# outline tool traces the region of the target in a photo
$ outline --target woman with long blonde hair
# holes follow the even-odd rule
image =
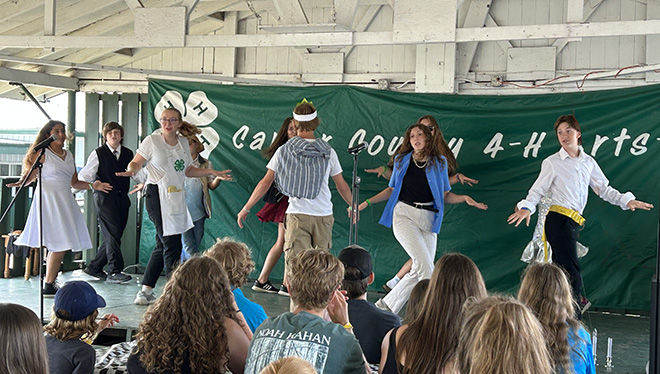
[[[518,295],[518,299],[529,307],[535,314],[542,326],[554,367],[558,372],[584,374],[595,374],[595,365],[590,334],[586,330],[582,324],[575,317],[575,308],[570,285],[564,271],[556,265],[549,263],[536,263],[531,265],[526,269]]]
[[[486,288],[480,272],[475,263],[467,257],[457,252],[442,256],[437,262],[431,278],[429,286],[421,305],[420,312],[415,319],[400,327],[392,330],[383,338],[380,368],[382,374],[398,373],[431,374],[437,373],[450,374],[454,361],[454,357],[458,343],[463,305],[469,297],[480,299],[487,296]]]
[[[544,340],[542,327],[531,311],[524,305],[514,298],[501,296],[491,296],[480,300],[471,299],[466,302],[463,313],[463,319],[457,352],[456,372],[463,374],[549,374],[553,373],[551,362]]]
[[[165,287],[162,295],[145,314],[138,328],[136,351],[129,357],[128,364],[129,373],[148,373],[152,374],[171,373],[225,373],[228,369],[233,373],[243,373],[249,342],[240,325],[233,306],[229,281],[223,268],[217,260],[206,256],[193,256],[175,270]]]

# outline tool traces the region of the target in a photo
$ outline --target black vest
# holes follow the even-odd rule
[[[117,172],[125,171],[128,165],[133,158],[133,152],[128,148],[121,146],[121,151],[119,159],[118,161],[115,156],[110,150],[108,146],[105,144],[95,150],[99,160],[99,164],[97,172],[97,178],[102,182],[110,183],[114,188],[107,194],[119,196],[126,196],[129,191],[130,183],[130,178],[126,177],[119,177],[114,174]]]

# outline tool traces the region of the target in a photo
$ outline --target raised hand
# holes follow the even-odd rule
[[[632,201],[628,202],[627,206],[631,211],[635,211],[636,209],[649,210],[653,208],[652,204],[636,200],[630,200]]]

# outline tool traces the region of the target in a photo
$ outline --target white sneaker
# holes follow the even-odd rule
[[[138,292],[134,301],[134,304],[139,305],[148,305],[152,304],[156,302],[156,298],[153,294],[153,292],[148,294],[142,290]]]
[[[375,302],[375,306],[380,309],[385,311],[392,312],[392,311],[383,300],[382,297]]]
[[[386,282],[386,284],[390,289],[392,289],[397,285],[399,281],[394,278],[393,278]]]

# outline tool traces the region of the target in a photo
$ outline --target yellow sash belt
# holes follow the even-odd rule
[[[585,222],[585,218],[580,215],[577,211],[557,205],[554,205],[550,206],[549,211],[555,212],[563,215],[570,218],[580,225],[582,226]]]
[[[552,205],[549,209],[549,211],[555,212],[563,215],[570,218],[580,225],[582,226],[585,222],[585,218],[580,215],[577,211],[557,205]],[[545,235],[545,228],[543,231],[542,240],[544,247],[544,261],[548,263],[548,254],[546,234]]]

